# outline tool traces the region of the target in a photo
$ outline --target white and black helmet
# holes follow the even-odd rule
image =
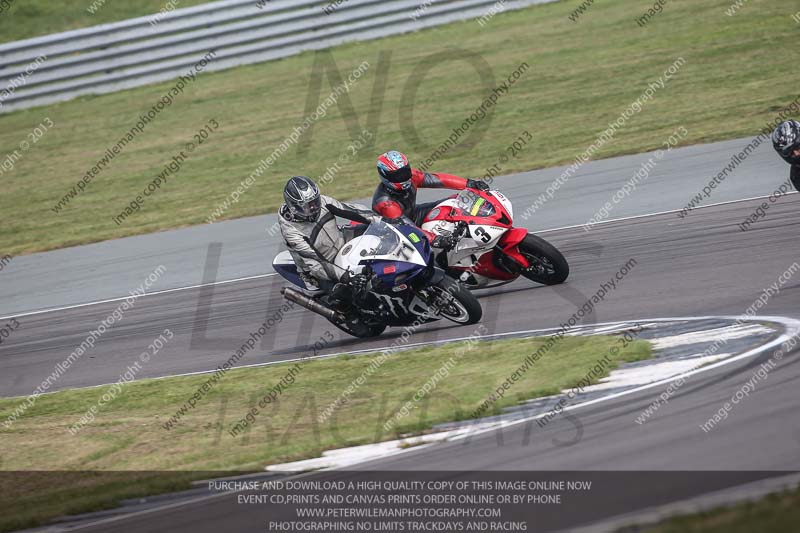
[[[791,154],[800,147],[800,122],[793,120],[789,120],[781,123],[775,130],[772,135],[772,139],[774,148],[783,158],[791,163],[799,160]]]
[[[283,193],[286,206],[293,219],[300,221],[307,221],[312,222],[318,220],[321,209],[321,198],[319,189],[315,183],[309,178],[304,176],[295,176],[288,180]]]

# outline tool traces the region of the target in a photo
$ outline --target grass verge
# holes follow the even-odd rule
[[[320,414],[380,358],[379,354],[304,362],[275,401],[262,408],[245,430],[233,437],[230,431],[294,367],[294,363],[231,371],[173,429],[165,430],[165,422],[208,379],[208,375],[137,381],[127,385],[117,399],[100,409],[95,421],[73,436],[67,429],[106,393],[105,388],[77,389],[41,396],[33,407],[9,429],[0,426],[4,471],[25,471],[25,476],[0,476],[8,486],[0,486],[0,532],[40,524],[56,516],[106,508],[125,498],[187,487],[188,480],[208,477],[207,472],[257,471],[270,464],[319,456],[325,450],[393,439],[402,433],[423,431],[438,423],[464,418],[546,341],[539,338],[478,343],[473,347],[453,345],[413,349],[385,359],[331,416],[320,423]],[[618,351],[619,339],[607,336],[567,337],[554,344],[494,406],[490,413],[521,400],[548,395],[577,385],[606,354],[610,363],[593,382],[623,362],[650,358],[650,344],[639,340]],[[410,414],[387,433],[381,428],[453,357],[457,362]],[[0,420],[6,420],[22,399],[0,399]],[[138,472],[127,476],[117,471]]]
[[[567,18],[575,3],[559,2],[498,15],[482,28],[474,19],[387,39],[337,46],[329,57],[344,78],[365,60],[371,65],[364,76],[314,125],[303,151],[293,144],[233,203],[230,194],[304,121],[306,102],[321,103],[336,83],[324,77],[317,92],[312,79],[313,63],[325,55],[311,53],[215,73],[203,73],[178,96],[57,215],[51,209],[174,83],[160,84],[3,115],[0,137],[0,162],[46,117],[56,124],[3,174],[5,188],[0,198],[0,253],[19,254],[204,223],[223,202],[230,201],[219,220],[275,212],[287,177],[303,173],[317,179],[340,162],[324,192],[344,199],[369,196],[377,183],[374,161],[376,154],[391,147],[407,151],[417,164],[432,154],[488,95],[471,61],[446,59],[456,47],[477,55],[479,63],[490,68],[497,84],[525,62],[530,66],[477,129],[488,126],[484,136],[473,148],[461,141],[430,168],[470,176],[482,176],[507,153],[507,148],[527,130],[534,139],[499,168],[503,174],[569,162],[582,152],[680,56],[686,61],[675,76],[595,154],[596,159],[657,148],[680,126],[688,129],[683,145],[752,135],[797,97],[798,73],[792,54],[776,53],[796,29],[787,2],[752,0],[735,18],[723,15],[731,0],[675,1],[642,29],[631,16],[645,8],[639,1],[625,0],[599,5],[576,24]],[[120,225],[112,222],[212,118],[221,125],[140,209]],[[351,151],[348,147],[365,127],[372,132],[374,144]],[[413,79],[420,80],[416,100],[410,100]],[[412,125],[420,139],[413,140]]]
[[[782,533],[797,530],[797,525],[800,521],[800,488],[794,490],[772,494],[760,500],[712,510],[707,512],[673,518],[662,523],[648,528],[622,528],[619,533],[637,532],[642,531],[650,533]]]

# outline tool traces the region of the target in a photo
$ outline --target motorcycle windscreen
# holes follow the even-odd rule
[[[400,237],[396,231],[389,225],[383,222],[375,222],[370,225],[364,234],[371,247],[366,255],[375,256],[384,256],[396,253],[401,246]]]
[[[489,217],[495,214],[495,209],[493,205],[482,197],[469,190],[463,190],[456,196],[456,206],[464,216],[485,217]]]
[[[355,239],[346,245],[340,253],[342,260],[342,267],[346,267],[345,262],[354,265],[377,260],[396,261],[411,263],[425,267],[427,263],[417,249],[409,242],[408,238],[395,228],[381,221],[372,223],[362,236]]]

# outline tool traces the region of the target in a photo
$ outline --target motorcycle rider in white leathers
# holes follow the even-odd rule
[[[344,211],[350,211],[369,220],[381,220],[368,207],[358,204],[347,204],[325,195],[321,195],[318,187],[309,177],[297,176],[289,179],[284,189],[284,202],[279,211],[279,224],[283,238],[304,282],[317,286],[331,296],[330,300],[331,304],[337,306],[349,297],[349,287],[339,281],[351,281],[351,275],[361,273],[348,273],[333,264],[333,260],[346,241],[329,206]]]

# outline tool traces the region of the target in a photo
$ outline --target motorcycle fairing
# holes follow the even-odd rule
[[[273,262],[273,268],[277,273],[295,285],[310,292],[316,292],[321,290],[318,286],[305,283],[301,277],[297,267],[289,251],[283,251],[277,254]]]

